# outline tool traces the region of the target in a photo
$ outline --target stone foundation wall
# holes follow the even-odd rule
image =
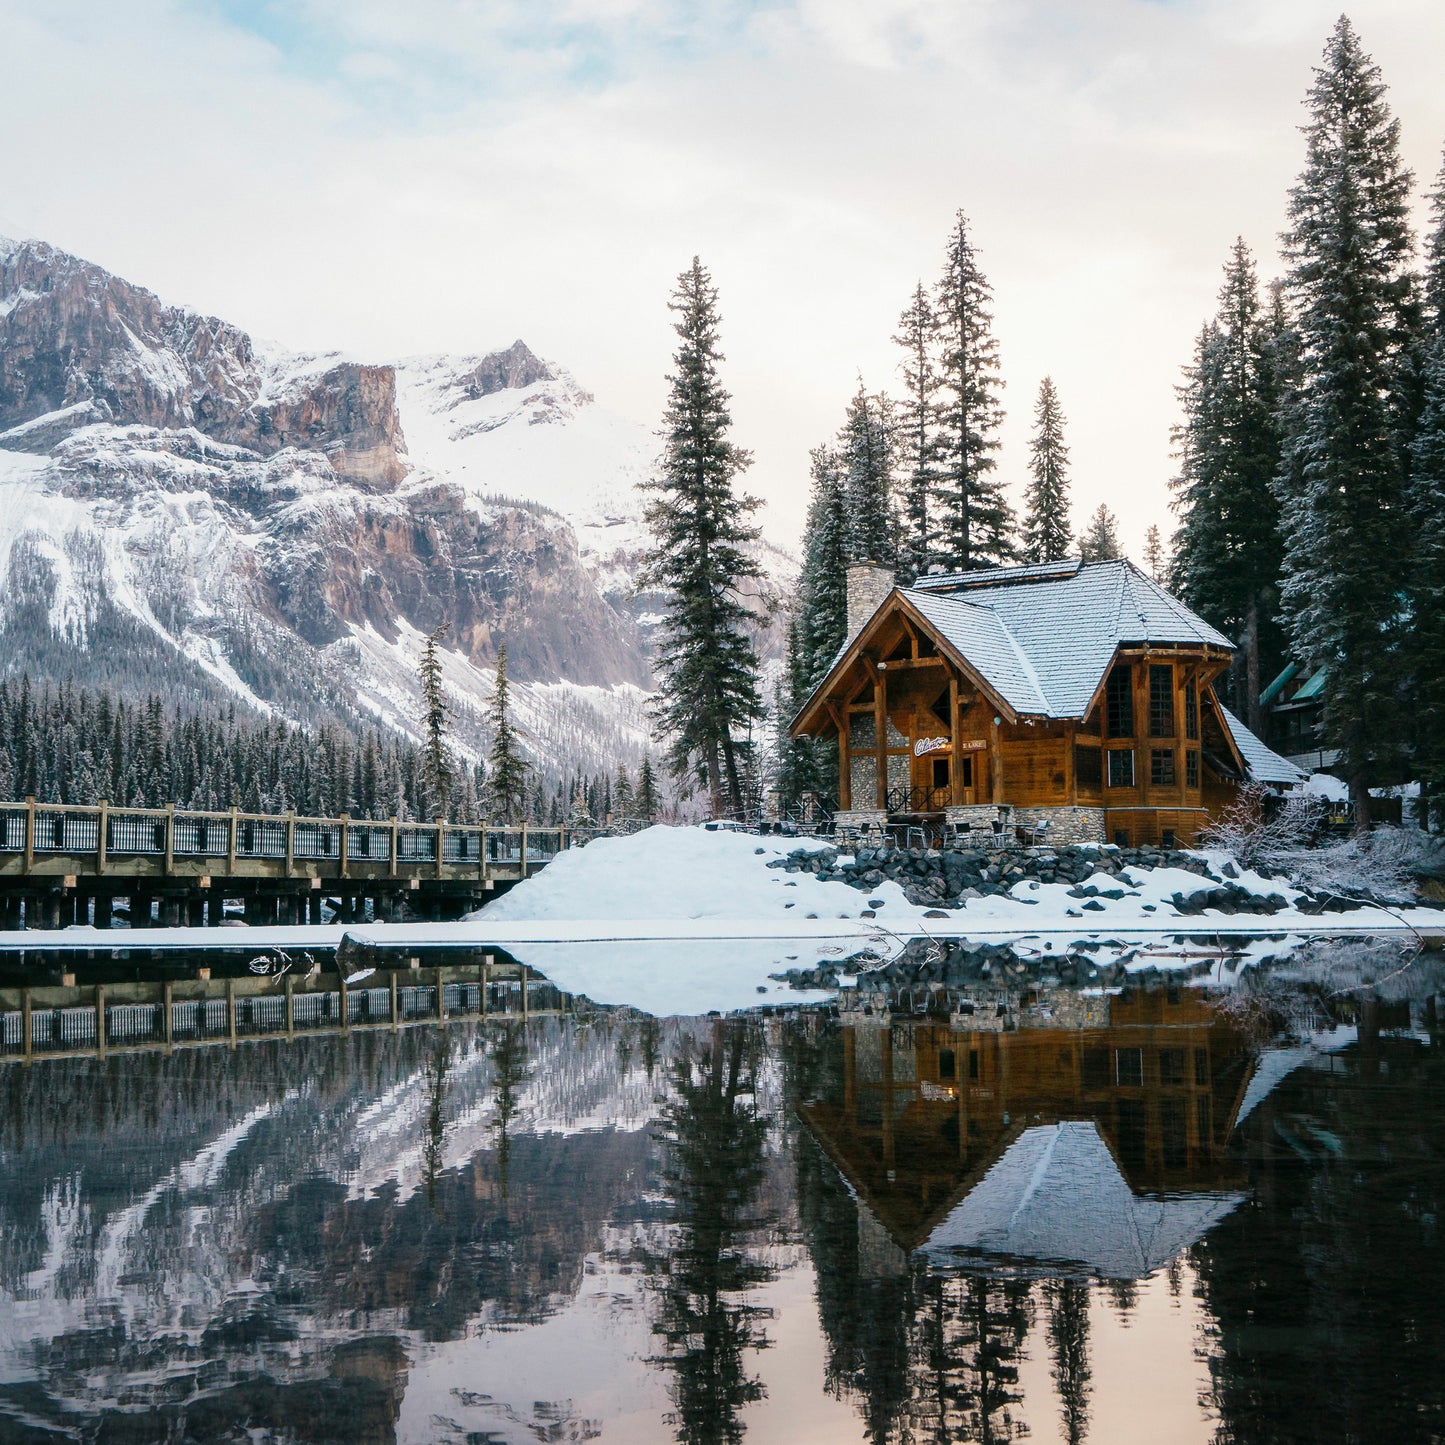
[[[878,809],[856,809],[848,811],[838,811],[832,819],[836,827],[856,828],[868,823],[872,828],[881,830],[886,826],[888,819],[887,811]]]
[[[1050,824],[1047,842],[1061,846],[1106,842],[1104,809],[1078,806],[1032,807],[1009,805],[979,804],[949,807],[945,811],[945,822],[974,828],[991,829],[994,820],[1002,817],[1011,836],[1013,827],[1033,828],[1047,820]]]
[[[1070,806],[1066,807],[1015,807],[1012,820],[1018,826],[1032,828],[1048,820],[1049,826],[1047,841],[1052,845],[1067,846],[1088,843],[1105,843],[1106,839],[1104,810],[1100,808]]]

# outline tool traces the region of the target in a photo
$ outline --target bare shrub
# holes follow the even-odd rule
[[[1260,784],[1243,787],[1235,800],[1203,835],[1205,846],[1228,852],[1247,868],[1284,874],[1294,885],[1344,895],[1364,895],[1413,901],[1420,872],[1439,862],[1439,848],[1425,833],[1387,826],[1339,840],[1321,836],[1319,803],[1307,795],[1291,794],[1278,801]]]

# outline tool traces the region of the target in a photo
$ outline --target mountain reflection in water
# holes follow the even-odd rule
[[[1256,975],[1222,996],[1158,981],[1111,994],[1035,990],[949,1014],[883,1012],[878,995],[844,995],[837,1009],[666,1021],[582,1008],[575,1016],[498,1020],[0,1065],[0,1440],[535,1441],[1433,1441],[1445,1434],[1440,1206],[1445,1176],[1445,1078],[1434,966],[1422,961],[1393,981],[1393,1000]]]

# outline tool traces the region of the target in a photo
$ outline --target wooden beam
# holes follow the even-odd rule
[[[962,771],[961,764],[961,717],[959,703],[959,684],[957,674],[950,670],[949,685],[950,737],[951,756],[950,775],[950,799],[956,806],[962,802],[960,780]]]

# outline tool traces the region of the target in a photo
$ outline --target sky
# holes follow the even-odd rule
[[[870,390],[898,390],[896,321],[917,281],[934,282],[954,212],[963,208],[993,293],[1006,408],[1000,471],[1017,501],[1025,479],[1031,415],[1040,378],[1052,375],[1068,421],[1076,518],[1107,501],[1136,553],[1151,521],[1167,530],[1175,388],[1201,322],[1212,313],[1228,247],[1241,234],[1274,276],[1288,189],[1303,163],[1302,104],[1340,0],[0,0],[5,76],[0,93],[0,233],[37,235],[162,294],[300,350],[337,348],[378,360],[434,351],[483,352],[518,339],[571,370],[602,404],[649,425],[661,415],[673,342],[666,302],[677,273],[699,254],[720,288],[725,381],[732,393],[736,441],[755,455],[744,485],[765,500],[764,525],[778,540],[795,541],[806,509],[808,451],[834,434],[860,378]],[[1417,183],[1420,229],[1445,142],[1445,5],[1436,0],[1358,0],[1348,12],[1384,75]]]

